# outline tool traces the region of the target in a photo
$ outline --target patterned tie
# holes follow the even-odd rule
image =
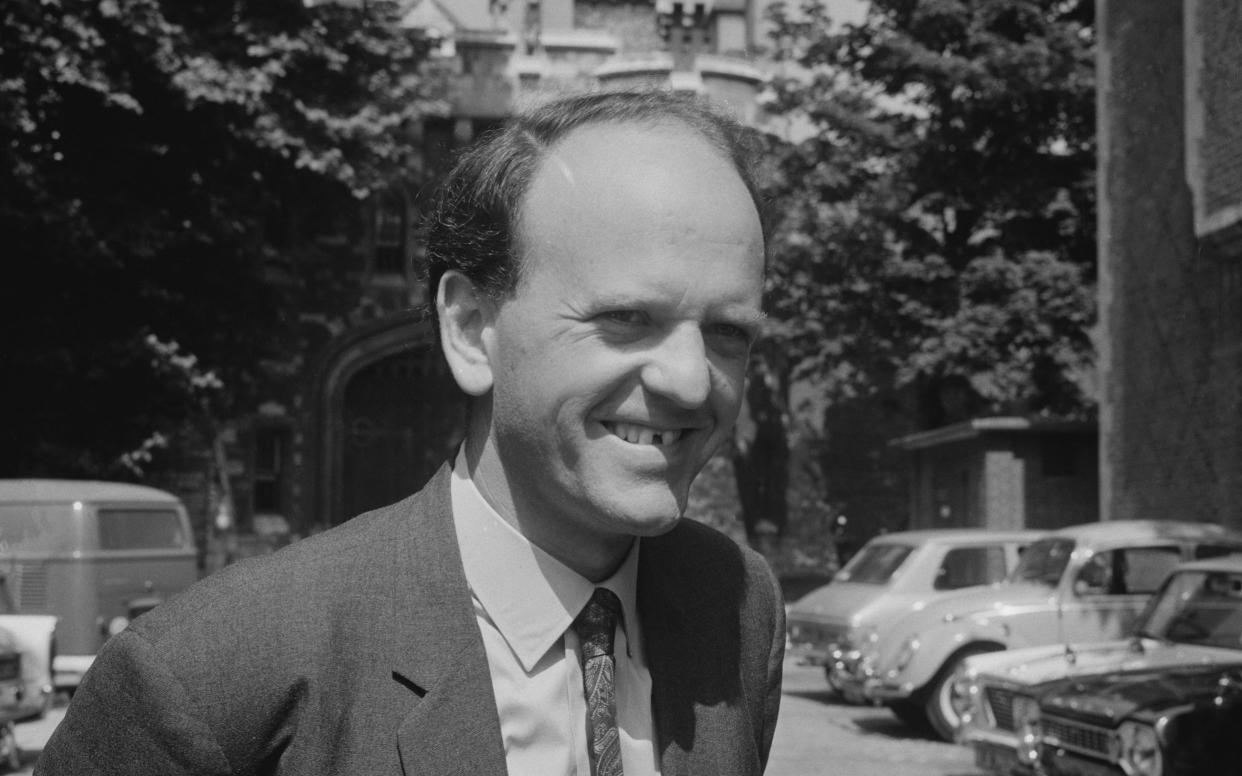
[[[594,776],[619,776],[623,774],[616,717],[614,685],[615,660],[613,654],[614,633],[617,620],[621,614],[621,604],[615,594],[604,588],[596,588],[592,597],[572,625],[581,642],[582,669]]]

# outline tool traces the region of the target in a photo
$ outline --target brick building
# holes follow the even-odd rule
[[[1215,522],[1242,528],[1242,5],[1234,0],[1103,0],[1099,3],[1100,307],[1103,332],[1101,424],[1101,508],[1103,519],[1164,518]]]
[[[905,436],[893,442],[910,457],[909,529],[983,527],[999,530],[1050,529],[1098,520],[1098,434],[1094,422],[1017,417],[987,417]]]

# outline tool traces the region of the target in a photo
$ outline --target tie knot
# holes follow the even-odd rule
[[[587,659],[612,654],[615,628],[622,611],[620,601],[613,592],[601,587],[595,589],[591,598],[574,621],[572,627],[581,640],[583,654],[583,658]]]

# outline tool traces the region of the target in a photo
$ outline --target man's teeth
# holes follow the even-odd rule
[[[679,429],[658,430],[645,426],[627,423],[611,423],[610,427],[614,434],[628,442],[636,444],[647,445],[653,444],[662,445],[672,444],[678,440],[683,432]]]

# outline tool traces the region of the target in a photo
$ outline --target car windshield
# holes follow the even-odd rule
[[[1034,542],[1023,551],[1019,562],[1010,577],[1009,582],[1043,584],[1051,587],[1057,585],[1068,563],[1075,546],[1074,540],[1065,538],[1050,538]]]
[[[911,545],[888,542],[865,545],[836,575],[835,580],[867,584],[886,584],[914,549]]]
[[[0,552],[26,551],[45,552],[70,552],[81,548],[80,521],[74,521],[69,506],[60,504],[51,505],[31,504],[0,504]]]
[[[1175,642],[1242,650],[1242,573],[1197,570],[1174,573],[1149,604],[1145,617],[1140,623],[1138,633]]]

